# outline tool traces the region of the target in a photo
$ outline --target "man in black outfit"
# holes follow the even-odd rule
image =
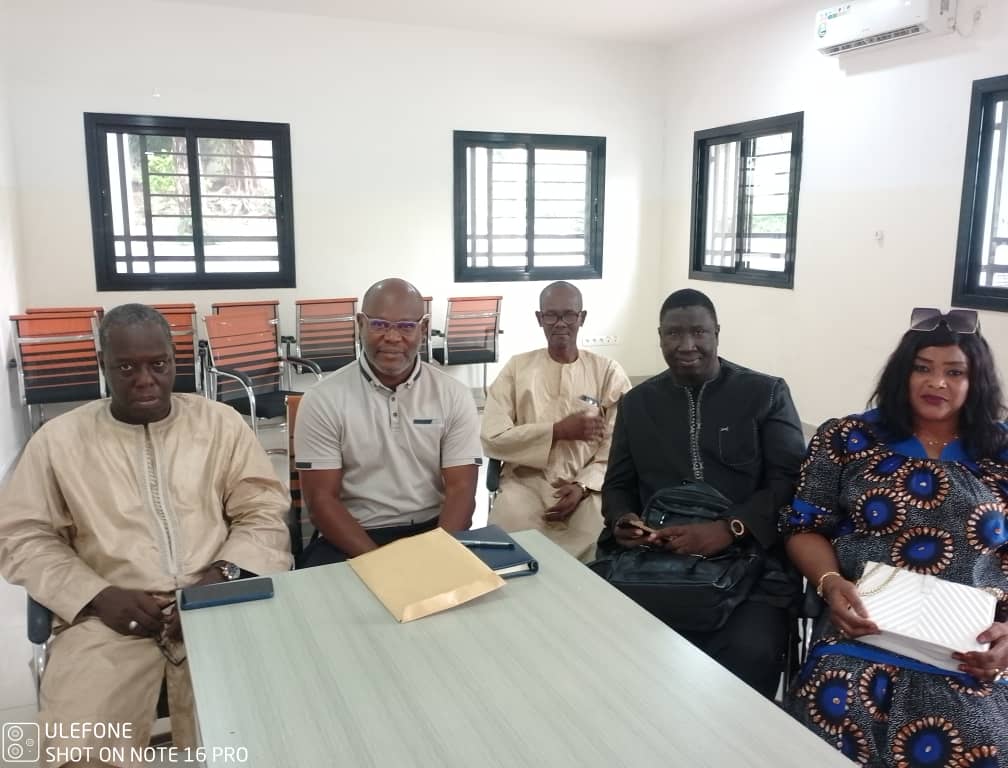
[[[616,420],[602,496],[602,512],[607,524],[599,541],[602,549],[648,543],[678,553],[707,556],[723,551],[737,541],[756,541],[769,556],[763,577],[720,629],[712,632],[681,632],[685,637],[762,694],[772,699],[782,670],[788,627],[788,608],[797,589],[784,575],[776,554],[778,510],[791,500],[805,449],[799,418],[785,381],[720,359],[717,354],[719,327],[714,306],[705,294],[689,288],[670,294],[660,310],[659,339],[668,370],[635,387],[623,397]],[[645,503],[656,491],[690,480],[700,480],[714,487],[733,502],[725,520],[661,529],[655,537],[625,524],[626,520],[638,520]]]

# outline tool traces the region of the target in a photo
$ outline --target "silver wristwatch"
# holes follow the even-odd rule
[[[222,578],[226,581],[233,581],[239,579],[240,575],[240,568],[233,563],[226,561],[218,561],[213,565],[220,571]]]

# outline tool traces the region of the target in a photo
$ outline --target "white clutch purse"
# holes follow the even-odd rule
[[[944,580],[937,577],[869,561],[858,584],[858,591],[871,619],[877,624],[881,634],[860,636],[857,640],[951,671],[958,671],[959,662],[951,657],[952,652],[987,651],[988,644],[977,643],[976,637],[993,624],[997,603],[995,596],[981,589]]]

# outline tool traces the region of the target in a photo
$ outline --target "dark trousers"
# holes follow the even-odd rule
[[[748,600],[736,607],[723,627],[713,632],[690,632],[680,631],[680,634],[738,677],[769,699],[774,699],[783,669],[790,619],[787,609]]]
[[[348,558],[347,554],[322,537],[317,535],[304,550],[297,565],[298,569],[343,562]],[[378,547],[383,546],[396,540],[432,530],[439,525],[436,517],[431,520],[416,524],[370,529],[365,530]]]

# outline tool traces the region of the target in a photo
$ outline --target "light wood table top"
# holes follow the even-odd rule
[[[539,534],[525,531],[515,537],[540,563],[539,574],[509,580],[504,588],[457,608],[400,626],[345,563],[274,576],[274,599],[181,613],[203,742],[207,749],[230,747],[247,749],[247,767],[264,768],[341,766],[442,767],[685,766],[806,766],[850,768],[847,759]]]

